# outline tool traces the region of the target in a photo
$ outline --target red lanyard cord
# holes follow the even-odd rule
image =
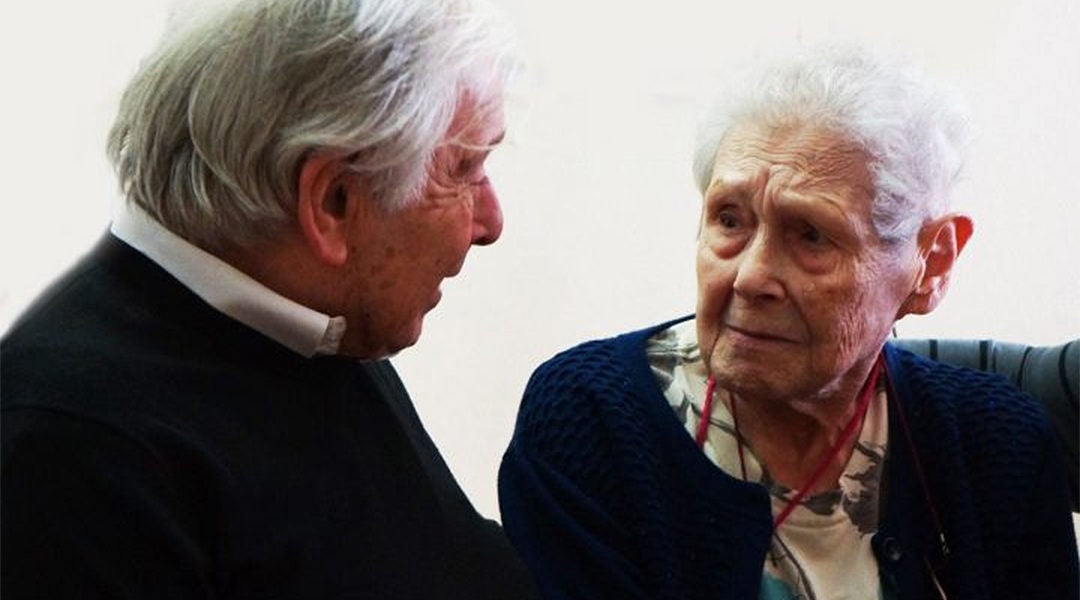
[[[711,375],[707,380],[705,395],[702,411],[695,438],[696,444],[703,449],[707,433],[709,421],[711,415],[716,381]]]
[[[870,375],[864,384],[857,402],[856,410],[842,432],[840,437],[816,468],[808,480],[787,503],[783,511],[774,518],[774,530],[779,528],[801,502],[844,448],[850,439],[860,427],[874,393],[883,365],[880,354],[872,367]],[[695,438],[699,446],[703,448],[707,432],[708,425],[712,410],[715,387],[715,379],[710,376],[707,382],[704,405]],[[733,423],[737,440],[742,478],[746,480],[746,473],[742,439],[738,425],[736,402],[733,396],[731,404]]]

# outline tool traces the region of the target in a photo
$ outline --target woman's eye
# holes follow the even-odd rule
[[[717,222],[723,227],[727,229],[734,229],[739,227],[739,220],[737,215],[731,211],[722,211],[717,216]]]

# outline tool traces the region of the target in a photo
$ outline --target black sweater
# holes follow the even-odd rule
[[[304,358],[213,309],[151,261],[109,235],[97,248],[38,301],[0,343],[2,371],[2,594],[4,598],[519,598],[533,595],[528,577],[497,524],[478,515],[453,478],[421,424],[395,371],[387,361],[361,363],[338,358]]]

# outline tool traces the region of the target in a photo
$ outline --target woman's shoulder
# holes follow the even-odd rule
[[[689,318],[688,316],[613,336],[586,341],[558,353],[541,364],[533,373],[527,385],[518,416],[518,429],[543,423],[558,422],[561,426],[602,427],[618,423],[636,403],[634,399],[637,395],[646,394],[655,386],[644,355],[646,344],[650,336]]]
[[[645,355],[646,344],[651,336],[684,319],[680,319],[609,337],[587,341],[558,353],[538,367],[528,382],[518,413],[513,438],[504,459],[504,470],[537,469],[555,471],[561,480],[588,492],[589,496],[611,498],[618,496],[626,473],[639,467],[640,460],[647,459],[650,453],[641,451],[665,435],[655,416],[659,410],[672,412],[662,398]]]
[[[1049,432],[1048,420],[1042,405],[1003,375],[936,361],[898,348],[891,348],[888,352],[891,376],[897,377],[896,386],[902,396],[907,398],[916,416],[923,412],[929,417],[943,418],[969,431],[983,431],[992,437],[1012,437],[1025,431],[1042,435]]]
[[[549,388],[603,391],[608,386],[623,387],[625,378],[639,365],[648,339],[657,333],[693,317],[685,316],[655,325],[608,337],[586,341],[558,353],[541,364],[533,373],[527,387],[527,392],[542,393]]]

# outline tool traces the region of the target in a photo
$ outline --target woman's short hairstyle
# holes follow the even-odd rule
[[[484,110],[502,89],[513,65],[507,24],[482,0],[234,0],[174,21],[156,51],[146,59],[124,93],[107,145],[125,197],[182,237],[207,249],[241,246],[266,238],[293,217],[300,165],[314,151],[346,156],[382,207],[394,211],[419,197],[436,147],[443,142],[458,105],[466,98]]]
[[[860,146],[867,153],[875,190],[872,213],[876,231],[886,243],[911,238],[925,219],[942,214],[950,204],[952,191],[961,171],[968,133],[966,115],[955,98],[931,85],[910,67],[882,61],[855,49],[829,49],[809,58],[771,69],[756,83],[737,90],[729,90],[707,115],[700,128],[694,156],[694,176],[703,195],[710,183],[718,145],[734,124],[747,123],[766,127],[809,126],[834,131]]]

